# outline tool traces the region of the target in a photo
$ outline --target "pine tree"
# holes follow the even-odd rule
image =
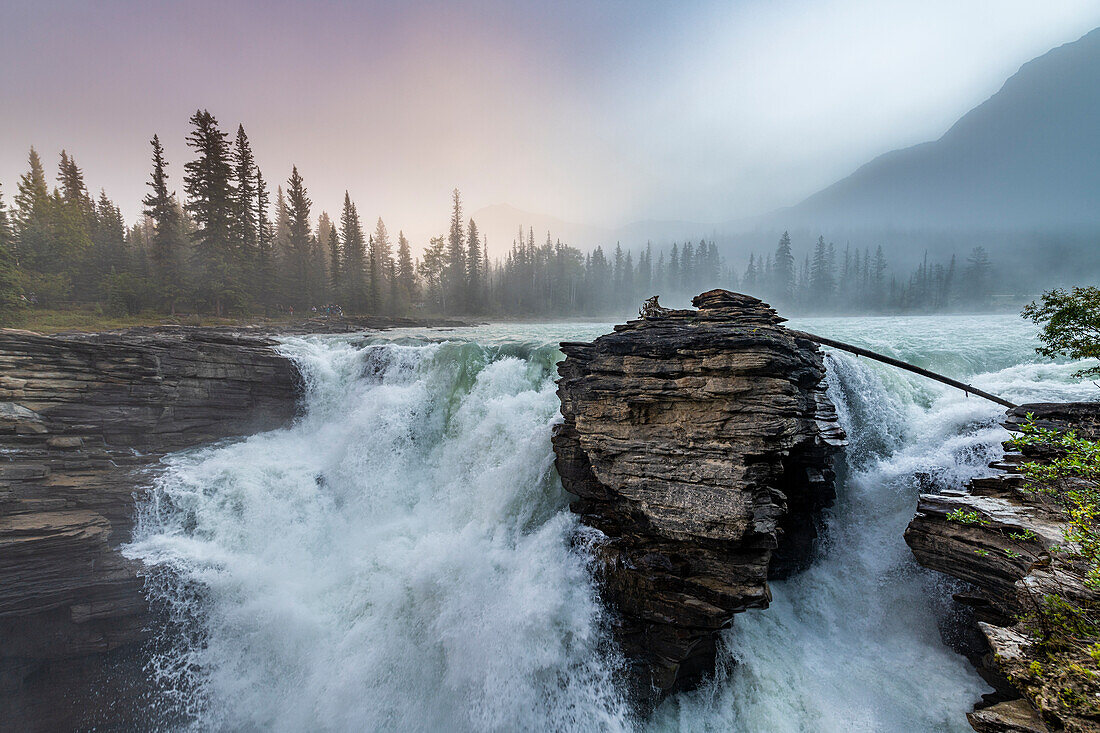
[[[984,247],[979,245],[973,248],[967,259],[968,264],[964,273],[964,279],[967,289],[967,299],[974,305],[986,305],[991,295],[991,278],[992,264]]]
[[[417,301],[418,297],[416,282],[416,274],[409,244],[403,232],[399,232],[397,256],[397,281],[403,304],[405,308]]]
[[[678,244],[674,242],[669,257],[667,273],[667,287],[673,292],[669,295],[675,295],[680,292],[681,272],[680,260]]]
[[[218,316],[224,315],[229,307],[241,299],[240,275],[233,240],[235,195],[232,185],[232,166],[227,134],[219,129],[216,119],[207,110],[199,110],[189,119],[194,128],[187,138],[187,143],[199,157],[185,164],[184,186],[189,198],[185,208],[193,217],[197,226],[193,236],[201,279],[198,289],[206,296]]]
[[[269,315],[273,304],[274,290],[277,280],[277,264],[274,246],[274,233],[267,213],[269,205],[269,194],[266,183],[258,166],[255,171],[256,207],[255,211],[257,252],[255,278],[257,297],[264,307],[265,315]]]
[[[456,187],[453,191],[453,206],[446,251],[446,263],[444,273],[444,286],[446,298],[445,305],[449,312],[457,312],[466,306],[463,299],[466,288],[466,255],[464,245],[463,220],[460,193]]]
[[[835,248],[825,243],[823,236],[819,236],[814,251],[810,274],[811,303],[820,309],[828,306],[832,300],[835,289],[834,273],[835,265]]]
[[[784,304],[792,304],[794,299],[795,281],[795,262],[792,251],[789,233],[785,231],[780,239],[776,249],[774,260],[774,268],[775,290],[777,298]]]
[[[243,125],[239,125],[234,143],[232,158],[234,177],[233,213],[235,230],[235,243],[238,249],[238,257],[242,268],[249,275],[248,279],[255,293],[256,287],[255,275],[258,250],[258,229],[256,195],[256,166],[250,143],[244,130]]]
[[[956,255],[953,253],[942,283],[938,305],[941,308],[945,308],[951,303],[956,267]]]
[[[694,267],[695,263],[694,248],[690,241],[684,243],[680,256],[680,272],[679,287],[682,292],[690,295],[695,292],[695,278]]]
[[[58,173],[58,182],[62,184],[61,190],[55,188],[51,197],[48,247],[49,259],[40,264],[41,271],[73,276],[74,291],[82,299],[89,300],[95,297],[96,287],[103,274],[103,269],[93,250],[93,234],[96,224],[96,212],[83,180],[83,175],[75,162],[62,150]]]
[[[433,237],[418,265],[418,271],[424,282],[426,289],[425,296],[442,312],[446,312],[448,307],[445,283],[445,274],[447,266],[446,241],[443,237]]]
[[[143,198],[144,212],[153,222],[155,227],[149,242],[149,257],[154,283],[159,296],[174,315],[176,301],[182,294],[182,241],[181,224],[177,215],[178,208],[168,189],[167,166],[162,145],[156,133],[151,141],[153,152],[153,169],[148,186],[153,190]]]
[[[53,236],[51,230],[51,213],[52,203],[47,186],[44,169],[36,151],[32,146],[28,155],[29,171],[20,177],[15,198],[14,222],[15,248],[17,260],[25,271],[46,271],[51,263],[57,264],[57,259],[51,251]]]
[[[66,150],[61,150],[58,181],[61,186],[62,200],[78,213],[90,237],[96,218],[95,207],[84,181],[83,173],[72,157],[67,155]]]
[[[330,222],[328,228],[329,260],[329,286],[334,300],[338,299],[341,288],[341,272],[340,272],[342,257],[340,245],[340,239],[336,228],[334,224]]]
[[[748,263],[742,281],[742,285],[746,293],[753,294],[758,285],[758,275],[755,260],[755,255],[750,252]]]
[[[376,223],[375,233],[369,238],[368,257],[369,270],[368,275],[368,291],[370,307],[373,313],[382,313],[388,301],[387,278],[389,261],[392,257],[388,233],[383,221],[380,217]]]
[[[313,245],[311,239],[310,210],[312,203],[308,196],[303,180],[295,166],[293,166],[286,194],[288,223],[288,275],[290,279],[288,293],[293,304],[306,307],[314,302],[317,294],[314,280]]]
[[[365,281],[366,255],[364,243],[364,235],[358,213],[346,191],[341,218],[341,235],[343,254],[342,272],[344,291],[342,295],[349,309],[357,313],[363,313],[367,303],[367,289]]]
[[[330,300],[330,294],[332,293],[331,282],[333,274],[332,261],[333,244],[329,237],[334,225],[326,211],[322,211],[317,221],[316,230],[316,255],[320,263],[321,277],[319,292],[319,297],[326,302]],[[336,248],[338,252],[339,245],[337,241]],[[337,272],[339,264],[337,256]]]
[[[874,309],[881,310],[886,306],[886,302],[885,277],[887,269],[886,257],[880,244],[876,249],[870,275],[870,290],[871,304]]]
[[[470,219],[467,228],[466,261],[466,283],[467,289],[465,300],[471,313],[480,313],[484,307],[483,288],[483,266],[479,231],[474,220]]]
[[[2,191],[0,191],[0,326],[10,326],[19,324],[23,319],[27,304],[23,294],[22,279],[16,260],[14,236],[3,199]]]
[[[96,226],[93,238],[93,254],[103,274],[119,274],[127,270],[129,265],[126,244],[126,228],[120,209],[107,196],[105,191],[101,189],[100,197],[96,206]]]

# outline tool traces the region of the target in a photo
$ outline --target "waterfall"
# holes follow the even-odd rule
[[[202,730],[703,730],[792,731],[967,730],[964,714],[987,688],[963,657],[944,644],[937,621],[950,611],[947,580],[916,567],[901,537],[920,490],[927,486],[956,485],[987,470],[1004,436],[997,406],[845,354],[828,355],[829,390],[852,441],[816,559],[808,571],[775,585],[772,607],[739,615],[724,636],[716,675],[697,690],[672,698],[644,721],[632,716],[619,681],[621,665],[590,573],[587,532],[572,516],[554,470],[550,433],[559,416],[553,381],[557,340],[598,335],[602,326],[492,326],[447,334],[413,331],[372,338],[288,338],[281,348],[298,363],[306,381],[302,415],[291,427],[170,456],[156,475],[126,554],[150,566],[149,595],[167,620],[154,641],[149,668],[159,681],[151,724]],[[810,329],[911,359],[922,353],[937,368],[1015,400],[1095,398],[1095,388],[1069,378],[1074,366],[1034,362],[1019,324],[987,319],[979,323],[916,328],[900,319],[826,320]]]

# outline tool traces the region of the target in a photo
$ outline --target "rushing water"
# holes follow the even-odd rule
[[[550,432],[559,417],[553,382],[558,340],[591,339],[609,327],[589,324],[492,325],[451,331],[399,331],[380,336],[288,338],[282,347],[308,378],[302,415],[292,427],[169,457],[157,478],[126,553],[154,567],[149,590],[171,619],[159,638],[149,667],[161,684],[149,722],[201,730],[608,730],[881,731],[968,730],[963,714],[987,689],[963,658],[944,645],[936,623],[948,607],[945,581],[916,567],[901,537],[922,485],[956,486],[984,470],[1000,449],[999,407],[846,353],[828,356],[829,390],[852,442],[819,556],[808,571],[774,586],[771,609],[741,614],[725,635],[717,674],[698,690],[671,699],[644,721],[632,716],[619,683],[620,665],[590,573],[583,529],[567,510],[568,499],[553,471]],[[796,326],[866,346],[969,381],[1015,401],[1096,399],[1097,387],[1071,379],[1075,367],[1038,360],[1029,328],[1015,317],[805,319]]]

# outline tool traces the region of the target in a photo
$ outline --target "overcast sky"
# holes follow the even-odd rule
[[[168,151],[173,186],[180,190],[188,117],[197,107],[208,108],[228,131],[243,121],[267,180],[282,182],[297,163],[317,207],[336,214],[346,187],[368,223],[381,214],[392,231],[402,228],[419,240],[446,226],[449,190],[459,186],[470,211],[496,202],[603,227],[650,218],[719,222],[792,204],[886,150],[938,137],[961,115],[993,93],[1023,62],[1100,25],[1100,4],[1094,0],[811,0],[720,2],[392,2],[161,2],[5,0],[0,37],[0,181],[9,204],[29,146],[35,145],[53,174],[62,147],[75,156],[94,192],[103,186],[131,220],[137,213],[149,167],[149,137],[158,132]]]

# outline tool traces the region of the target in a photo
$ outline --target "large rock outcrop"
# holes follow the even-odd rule
[[[987,675],[1002,675],[1024,699],[1002,701],[969,714],[970,725],[982,733],[998,733],[1100,730],[1100,704],[1077,705],[1073,698],[1084,698],[1072,677],[1060,675],[1034,645],[1029,625],[1020,618],[1034,611],[1046,596],[1056,596],[1078,606],[1100,607],[1100,593],[1085,586],[1080,571],[1058,548],[1066,545],[1067,518],[1058,504],[1028,487],[1019,469],[1025,461],[1042,461],[1051,454],[1039,445],[1018,453],[1007,443],[1005,458],[991,465],[991,475],[971,480],[965,488],[920,495],[916,513],[904,535],[919,564],[967,582],[972,590],[955,595],[957,601],[971,607],[989,651],[978,666]],[[1040,403],[1022,405],[1010,410],[1003,424],[1012,430],[1032,416],[1038,426],[1062,431],[1075,430],[1081,438],[1100,441],[1100,403]]]
[[[127,678],[143,671],[136,655],[149,621],[137,567],[115,549],[128,539],[134,515],[134,493],[145,481],[141,471],[169,451],[270,428],[289,421],[295,411],[299,377],[296,369],[264,336],[217,329],[166,327],[93,334],[44,335],[0,329],[0,728],[7,730],[57,730],[125,720],[125,696],[140,693],[141,684]]]
[[[783,319],[758,299],[725,291],[712,291],[694,298],[698,310],[667,311],[623,325],[590,343],[564,343],[558,391],[564,420],[553,437],[557,468],[566,489],[578,497],[571,505],[583,522],[605,534],[597,549],[602,594],[618,615],[617,637],[632,667],[639,694],[649,701],[690,684],[714,668],[716,635],[738,612],[769,605],[768,578],[788,572],[810,559],[816,512],[834,498],[833,454],[845,439],[834,410],[824,393],[823,357],[816,345],[781,326]]]

